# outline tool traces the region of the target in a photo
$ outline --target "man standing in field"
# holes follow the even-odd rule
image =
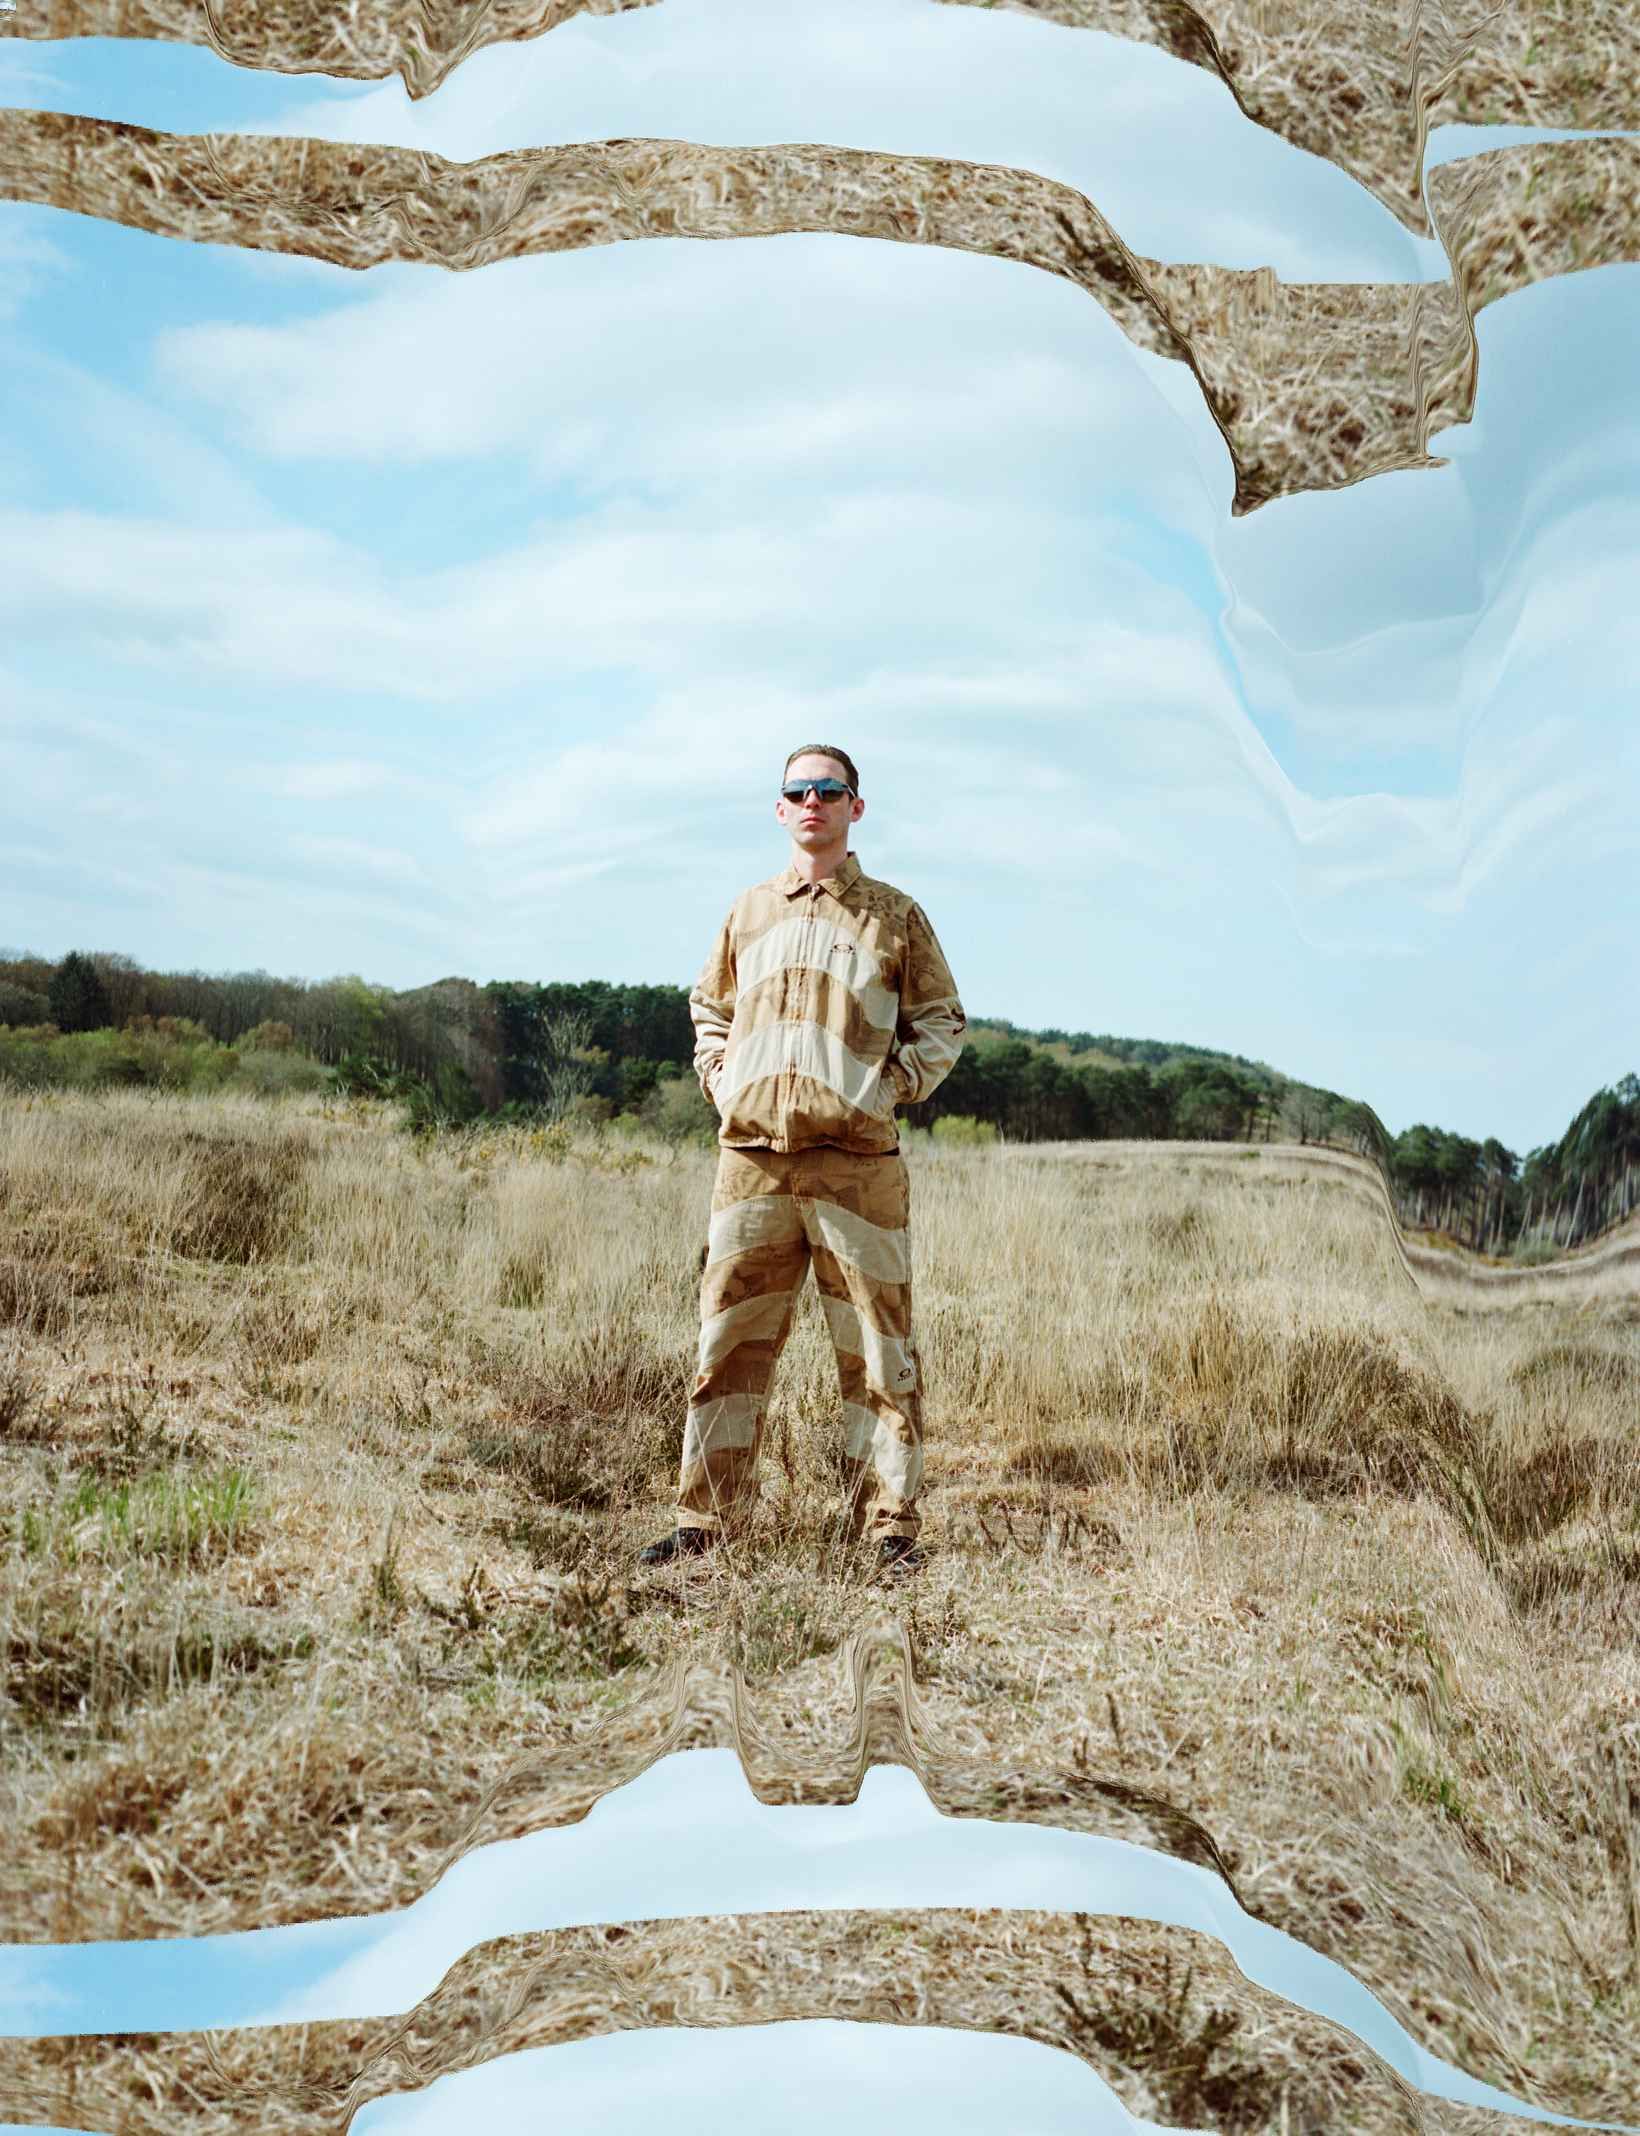
[[[811,1259],[832,1338],[844,1408],[849,1533],[875,1543],[884,1570],[916,1570],[922,1454],[922,1385],[911,1328],[908,1173],[899,1151],[895,1106],[926,1099],[955,1065],[967,1022],[938,942],[921,908],[903,892],[862,872],[847,835],[865,812],[853,760],[833,745],[807,745],[789,756],[775,815],[791,837],[791,865],[737,898],[690,998],[697,1077],[720,1116],[720,1150],[701,1295],[700,1366],[686,1415],[675,1531],[639,1553],[645,1565],[697,1554],[739,1531],[752,1511],[768,1387]]]

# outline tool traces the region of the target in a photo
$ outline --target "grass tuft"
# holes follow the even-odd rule
[[[169,1250],[186,1258],[243,1266],[275,1257],[289,1244],[308,1157],[304,1144],[292,1139],[261,1140],[186,1130],[177,1139],[186,1167],[186,1190],[172,1217]]]

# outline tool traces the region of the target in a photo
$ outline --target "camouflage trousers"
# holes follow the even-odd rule
[[[698,1372],[686,1414],[676,1525],[738,1531],[754,1504],[767,1397],[774,1366],[788,1336],[810,1261],[831,1335],[843,1407],[846,1520],[856,1537],[916,1536],[921,1525],[916,1503],[923,1468],[921,1374],[911,1335],[908,1175],[900,1153],[859,1156],[828,1147],[792,1153],[726,1147],[720,1151],[702,1285]]]

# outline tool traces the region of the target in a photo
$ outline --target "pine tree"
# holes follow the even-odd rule
[[[47,996],[52,1020],[63,1033],[90,1031],[106,1028],[111,1024],[111,1010],[107,990],[101,977],[88,955],[75,951],[65,956],[49,983]]]

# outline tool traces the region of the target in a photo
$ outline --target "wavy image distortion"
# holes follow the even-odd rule
[[[1263,1138],[918,1147],[912,1169],[920,1351],[899,1322],[904,1233],[821,1179],[706,1206],[704,1155],[647,1176],[554,1126],[415,1147],[327,1111],[189,1121],[99,1096],[39,1106],[6,1091],[0,1436],[16,1492],[49,1459],[81,1478],[48,1519],[17,1514],[7,1575],[5,1939],[17,1947],[192,1936],[374,1914],[411,1903],[468,1851],[577,1820],[670,1752],[733,1746],[762,1802],[851,1802],[874,1762],[909,1765],[943,1813],[1122,1837],[1210,1871],[1245,1910],[1339,1961],[1430,2051],[1543,2114],[1640,2125],[1640,1093],[1632,1079],[1592,1101],[1534,1175],[1536,1256],[1499,1253],[1507,1179],[1486,1158],[1455,1188],[1437,1149],[1413,1177],[1372,1110],[1323,1093],[1299,1134],[1271,1099]],[[1188,367],[1234,464],[1233,513],[1443,462],[1429,441],[1475,412],[1478,312],[1530,284],[1639,254],[1640,28],[1629,6],[1017,0],[1013,11],[1147,42],[1217,76],[1248,118],[1335,164],[1448,256],[1445,281],[1314,284],[1137,254],[1085,194],[1023,168],[837,146],[617,138],[454,161],[406,148],[153,128],[55,111],[0,110],[0,194],[166,237],[368,267],[412,260],[458,270],[631,239],[827,232],[956,249],[1040,267],[1094,296],[1138,347]],[[501,2055],[605,2032],[829,2017],[1012,2033],[1082,2056],[1136,2115],[1216,2130],[1498,2130],[1510,2117],[1421,2092],[1347,2030],[1251,1982],[1212,1936],[1074,1910],[837,1907],[561,1928],[478,1943],[415,2010],[356,2020],[0,2041],[0,2112],[19,2122],[126,2131],[345,2129],[364,2105]],[[333,6],[169,0],[60,0],[0,19],[8,37],[155,39],[206,47],[240,67],[438,89],[472,53],[627,5]],[[212,1379],[226,1357],[241,1386],[284,1404],[322,1381],[369,1391],[368,1454],[410,1477],[428,1516],[361,1567],[299,1508],[257,1501]],[[694,1561],[636,1562],[678,1479],[685,1397],[695,1368],[762,1449],[761,1516]],[[836,1505],[857,1483],[882,1378],[909,1356],[929,1396],[920,1575],[876,1578]],[[169,1308],[152,1241],[216,1285],[173,1306],[193,1341],[81,1398],[68,1349],[84,1329],[141,1331]],[[812,1081],[839,1093],[896,1012],[835,962],[817,984]],[[500,1088],[507,1041],[480,992],[447,982],[421,1027],[480,1087]],[[1429,128],[1459,120],[1604,133],[1472,154],[1424,172]],[[772,1404],[767,1374],[791,1324],[763,1260],[808,1236],[826,1309],[792,1331]],[[769,1015],[747,1049],[792,1026],[797,949],[730,943]],[[729,950],[692,1002],[708,1099],[734,1004]],[[429,1301],[409,1373],[394,1369],[375,1331],[400,1296]],[[84,1158],[119,1145],[139,1154],[102,1202]],[[866,1436],[845,1449],[830,1420],[832,1364]],[[913,1104],[966,1087],[955,1039]],[[522,1305],[533,1329],[497,1335],[484,1316]],[[904,1444],[878,1460],[915,1497]],[[703,1281],[719,1319],[696,1351]]]

